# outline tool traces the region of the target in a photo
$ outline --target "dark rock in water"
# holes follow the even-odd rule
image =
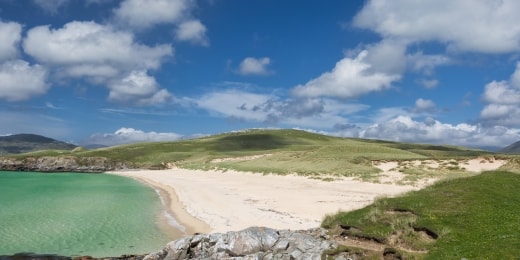
[[[182,259],[232,259],[236,260],[257,259],[321,259],[323,251],[337,248],[337,243],[327,240],[326,230],[319,228],[301,231],[279,230],[260,227],[251,227],[240,231],[233,232],[210,234],[199,234],[182,238],[178,240],[170,242],[163,250],[145,256],[143,260]]]

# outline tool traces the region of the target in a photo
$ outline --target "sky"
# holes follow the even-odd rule
[[[493,149],[501,148],[520,140],[520,0],[391,0],[321,1],[277,0],[0,0],[0,135],[34,133],[81,145],[95,144],[112,145],[135,142],[176,140],[252,128],[295,128],[336,136],[378,139],[406,142],[455,145]]]

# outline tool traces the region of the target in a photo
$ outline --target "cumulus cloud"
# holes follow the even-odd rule
[[[180,140],[183,136],[179,134],[175,133],[168,133],[146,132],[137,129],[131,128],[127,128],[123,127],[113,133],[95,134],[90,136],[84,143],[89,144],[93,144],[111,146],[117,145],[134,143],[141,142],[152,142],[171,141]]]
[[[355,26],[373,30],[385,38],[399,39],[410,42],[417,42],[436,41],[447,45],[449,50],[488,53],[504,53],[520,50],[520,23],[520,17],[516,14],[520,13],[520,2],[514,0],[492,1],[488,0],[460,1],[443,0],[430,2],[399,0],[394,1],[378,0],[370,0],[356,16],[353,22]]]
[[[271,63],[271,59],[268,57],[256,58],[250,57],[246,57],[240,64],[238,69],[238,73],[244,75],[265,75],[270,74],[270,72],[267,67]]]
[[[132,71],[129,75],[119,80],[110,83],[109,86],[110,91],[109,100],[127,103],[134,103],[140,105],[151,105],[164,103],[171,98],[171,94],[167,90],[159,88],[155,78],[151,77],[144,71]]]
[[[519,83],[520,73],[520,62],[518,62],[514,73],[513,73],[508,81],[504,80],[500,81],[493,81],[487,84],[484,89],[484,93],[482,95],[482,101],[486,104],[479,114],[483,124],[490,125],[496,125],[510,127],[516,127],[520,126],[520,87]]]
[[[190,20],[181,23],[175,32],[176,38],[181,41],[187,41],[204,46],[209,46],[209,41],[206,35],[207,28],[198,20]]]
[[[345,57],[336,64],[332,71],[324,73],[318,77],[302,85],[298,85],[293,89],[293,93],[298,96],[311,97],[316,97],[325,96],[343,98],[354,98],[371,92],[380,91],[389,88],[393,82],[401,78],[400,74],[390,74],[382,72],[373,71],[371,64],[367,63],[366,59],[369,54],[366,49],[358,54],[356,58],[351,58]]]
[[[207,93],[195,101],[198,107],[217,114],[232,118],[252,120],[254,121],[261,122],[265,120],[266,114],[264,105],[268,103],[276,97],[271,95],[251,93],[232,89],[218,92]]]
[[[147,70],[158,69],[165,58],[173,55],[173,48],[169,45],[146,46],[135,42],[133,33],[116,30],[112,27],[91,22],[79,22],[75,21],[65,24],[63,28],[52,29],[48,26],[39,26],[29,30],[23,44],[25,52],[35,58],[43,64],[52,68],[55,76],[65,79],[72,78],[82,78],[94,83],[107,86],[110,90],[109,100],[119,102],[126,102],[139,105],[152,105],[168,101],[171,95],[166,89],[160,89],[154,78],[148,75]]]
[[[516,88],[506,81],[493,81],[485,86],[484,92],[482,96],[483,101],[488,104],[481,110],[480,118],[484,124],[490,125],[511,126],[519,127],[520,123],[520,88]]]
[[[401,142],[415,142],[456,145],[471,147],[492,147],[499,148],[504,147],[516,141],[520,138],[520,129],[509,128],[498,126],[487,127],[480,125],[474,125],[463,123],[454,125],[445,123],[429,118],[424,121],[417,121],[408,116],[399,116],[388,121],[377,123],[370,126],[363,130],[359,137],[389,140]]]
[[[46,82],[47,76],[47,70],[43,67],[39,65],[31,65],[27,62],[22,60],[15,60],[9,61],[0,64],[0,99],[4,99],[8,101],[19,101],[28,99],[33,96],[40,95],[46,92],[49,86]]]
[[[21,39],[21,34],[22,26],[15,22],[0,22],[0,39],[2,39],[0,42],[0,61],[10,59],[16,58],[18,55],[18,45]]]
[[[151,47],[136,43],[132,34],[128,32],[118,31],[109,26],[98,24],[94,22],[81,22],[76,21],[65,24],[61,29],[52,29],[47,26],[41,26],[35,27],[29,30],[23,44],[24,49],[26,53],[34,57],[40,62],[55,65],[62,65],[71,70],[76,70],[70,73],[71,76],[96,75],[96,72],[92,69],[98,66],[111,67],[116,70],[132,68],[149,69],[154,69],[158,68],[165,57],[172,55],[173,51],[172,46],[164,44]],[[101,76],[106,72],[101,72]]]
[[[252,93],[233,89],[222,91],[209,93],[194,101],[198,107],[219,116],[241,120],[245,120],[264,123],[270,125],[274,124],[295,125],[318,128],[331,127],[338,123],[346,123],[344,116],[353,114],[360,111],[368,109],[368,105],[358,104],[346,104],[338,102],[332,99],[318,98],[310,98],[282,99],[278,98],[273,95]]]
[[[423,113],[434,112],[436,107],[435,103],[431,100],[420,98],[418,99],[417,99],[415,103],[415,107],[412,110],[413,112],[418,113]]]
[[[118,8],[114,9],[114,16],[116,21],[121,24],[137,29],[145,29],[158,24],[169,23],[175,23],[182,19],[190,7],[190,1],[186,0],[126,0],[121,2]]]

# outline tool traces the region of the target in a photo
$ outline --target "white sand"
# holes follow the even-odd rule
[[[382,170],[382,175],[393,181],[385,184],[363,182],[350,178],[329,182],[293,175],[289,176],[269,175],[230,171],[225,172],[190,170],[177,168],[156,171],[146,170],[114,172],[114,174],[135,178],[161,189],[172,214],[183,227],[183,234],[234,231],[253,226],[264,226],[283,229],[305,229],[319,226],[324,216],[341,210],[346,211],[360,208],[370,204],[379,196],[392,196],[412,190],[416,190],[431,183],[436,179],[429,179],[415,186],[394,184],[402,175],[396,170],[397,162],[380,162],[374,165]],[[506,162],[501,160],[489,160],[478,158],[459,162],[459,167],[475,172],[497,169]],[[432,169],[439,165],[439,161],[430,161]],[[413,163],[420,164],[424,162]]]
[[[468,161],[459,165],[462,169],[463,168],[468,171],[477,172],[493,170],[495,170],[499,168],[504,165],[508,161],[504,160],[487,159],[481,158],[476,158]]]
[[[378,196],[391,196],[419,188],[415,186],[405,186],[369,183],[350,179],[328,182],[297,176],[289,176],[267,175],[229,171],[225,172],[188,170],[176,168],[167,170],[151,171],[131,171],[115,172],[114,174],[136,178],[169,191],[171,209],[178,221],[188,229],[186,233],[201,232],[222,232],[239,230],[252,226],[264,226],[283,229],[305,229],[319,226],[325,214],[335,213],[339,210],[352,210],[368,205]]]

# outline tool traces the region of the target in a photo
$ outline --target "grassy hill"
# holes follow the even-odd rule
[[[515,154],[520,154],[520,141],[518,141],[500,150],[500,152],[504,153]]]
[[[485,173],[471,177],[443,181],[419,191],[412,192],[398,198],[381,198],[368,207],[350,212],[343,212],[326,218],[322,225],[331,230],[331,235],[335,236],[345,246],[338,250],[360,255],[365,259],[379,259],[382,254],[399,256],[403,259],[518,259],[520,255],[520,225],[518,213],[520,209],[520,197],[517,192],[520,188],[520,174],[496,171]],[[338,252],[329,252],[331,255]]]
[[[71,153],[75,156],[100,156],[118,160],[132,162],[141,167],[154,168],[163,168],[168,162],[184,168],[209,169],[213,168],[283,174],[296,173],[304,175],[328,174],[346,176],[375,174],[378,170],[371,166],[371,160],[400,160],[461,157],[485,155],[490,152],[457,147],[401,143],[372,140],[334,137],[297,130],[249,130],[245,131],[221,134],[196,139],[168,142],[140,143]]]
[[[0,155],[13,154],[17,154],[37,151],[42,150],[72,150],[78,146],[60,141],[50,138],[38,135],[32,134],[15,134],[17,135],[0,136]]]

